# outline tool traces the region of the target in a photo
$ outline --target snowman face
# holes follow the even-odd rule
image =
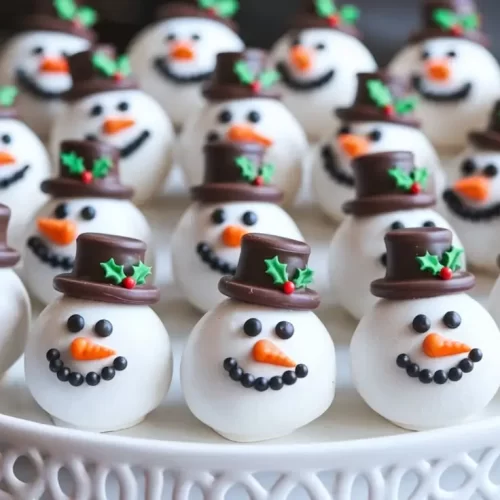
[[[14,73],[22,89],[35,94],[40,97],[50,98],[57,97],[70,89],[72,82],[67,62],[67,57],[88,49],[89,42],[73,35],[53,32],[32,32],[15,37],[9,44],[6,55],[6,62],[10,67],[10,71]]]

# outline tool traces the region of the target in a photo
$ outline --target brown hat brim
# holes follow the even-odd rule
[[[204,203],[211,203],[239,201],[259,202],[280,203],[283,198],[283,192],[275,186],[256,186],[239,183],[211,183],[192,187],[191,190],[192,199]]]
[[[139,88],[136,81],[132,78],[128,77],[120,80],[97,78],[81,82],[75,82],[70,90],[63,95],[63,98],[68,101],[75,101],[93,94],[112,91],[135,90]]]
[[[354,37],[358,39],[362,39],[362,35],[360,31],[353,26],[344,25],[332,26],[327,18],[323,18],[315,15],[303,13],[294,17],[289,25],[289,29],[294,30],[302,30],[319,28],[322,29],[330,29],[338,31]]]
[[[380,195],[351,200],[345,203],[342,208],[345,214],[359,216],[368,216],[400,210],[406,210],[430,207],[436,205],[436,197],[428,193],[420,193],[418,194],[406,194]]]
[[[161,7],[157,10],[156,17],[160,20],[164,20],[174,18],[189,17],[209,19],[219,22],[225,25],[233,31],[238,32],[239,27],[235,21],[230,18],[225,18],[215,15],[210,15],[206,10],[197,8],[196,6],[178,2],[173,2]]]
[[[364,121],[378,121],[390,123],[399,124],[416,128],[420,128],[421,124],[417,119],[395,115],[388,115],[381,110],[376,109],[375,107],[359,106],[354,105],[354,106],[347,108],[340,108],[336,110],[336,115],[343,121],[357,122]]]
[[[468,40],[477,43],[486,47],[490,45],[488,37],[483,33],[479,31],[465,32],[461,34],[457,33],[453,33],[450,31],[444,31],[438,28],[429,28],[413,33],[410,37],[408,41],[409,44],[414,44],[431,39],[440,38],[454,38]]]
[[[0,268],[6,268],[15,266],[20,260],[20,255],[18,251],[9,247],[5,246],[0,248]]]
[[[231,276],[223,276],[219,282],[218,288],[221,293],[231,298],[245,302],[260,305],[282,309],[301,310],[312,310],[317,308],[320,304],[320,297],[318,293],[313,290],[308,289],[298,290],[289,295],[278,289],[277,290],[255,286],[240,282]]]
[[[470,142],[475,146],[481,149],[488,149],[498,151],[500,150],[500,133],[492,131],[484,131],[482,132],[469,132],[469,138]]]
[[[45,193],[57,198],[64,197],[74,198],[90,197],[124,199],[132,199],[134,192],[133,188],[117,184],[108,184],[104,187],[94,183],[86,184],[78,180],[74,180],[67,178],[57,178],[43,181],[41,184],[41,190]]]
[[[159,289],[153,286],[142,286],[132,289],[127,289],[123,287],[111,284],[91,282],[73,277],[69,272],[55,277],[53,283],[55,289],[60,292],[68,296],[88,300],[118,304],[133,305],[149,305],[157,303],[160,298],[160,293]]]
[[[38,14],[39,15],[30,15],[23,18],[19,24],[20,31],[48,31],[59,32],[72,35],[87,40],[93,45],[97,39],[96,33],[92,30],[65,20],[59,19],[56,17]]]
[[[255,98],[264,98],[281,99],[281,93],[274,88],[268,89],[262,89],[258,91],[254,91],[250,86],[240,85],[226,85],[212,84],[212,82],[207,82],[202,88],[202,93],[205,98],[210,101],[220,101]]]
[[[454,273],[453,279],[447,280],[443,280],[437,277],[428,279],[414,280],[388,280],[384,278],[372,282],[370,288],[372,294],[377,297],[392,300],[405,300],[434,297],[462,292],[472,289],[475,284],[475,279],[473,275],[465,271]]]

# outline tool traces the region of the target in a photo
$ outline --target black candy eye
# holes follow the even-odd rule
[[[498,169],[495,165],[491,164],[488,164],[483,170],[484,175],[487,177],[495,177],[498,173]]]
[[[447,55],[448,58],[455,58],[457,55],[456,51],[452,50],[451,50],[449,51],[448,51],[446,55]]]
[[[174,41],[176,39],[176,35],[172,33],[170,33],[166,35],[165,38],[168,41]]]
[[[6,144],[10,144],[12,142],[12,138],[9,134],[5,134],[1,136],[1,139],[2,143]]]
[[[207,134],[206,139],[207,142],[210,143],[218,141],[220,137],[218,133],[213,131],[212,131]]]
[[[461,166],[461,168],[462,174],[466,176],[471,175],[475,172],[477,167],[476,166],[474,162],[470,159],[465,159],[467,160],[464,160]]]
[[[430,52],[426,50],[423,50],[421,54],[421,58],[422,60],[426,60],[430,58]]]
[[[220,112],[218,116],[218,121],[221,123],[229,123],[232,119],[232,114],[231,112],[227,110],[224,110]]]
[[[94,332],[101,337],[106,337],[110,336],[113,330],[113,326],[112,326],[111,322],[105,319],[101,319],[95,324],[94,328]]]
[[[39,55],[43,54],[44,50],[43,47],[39,46],[36,47],[32,49],[32,54],[35,55]]]
[[[350,126],[346,125],[344,125],[340,127],[337,133],[337,135],[339,135],[350,134],[351,130]]]
[[[57,206],[54,211],[54,214],[55,218],[59,219],[63,219],[68,216],[68,209],[66,204],[64,203],[57,205]]]
[[[432,221],[426,221],[423,223],[423,227],[436,227],[436,224]]]
[[[298,37],[296,37],[292,39],[291,44],[293,46],[297,46],[301,44],[300,38]]]
[[[98,139],[96,135],[94,134],[86,134],[85,136],[85,140],[90,141],[97,141]]]
[[[254,212],[248,211],[243,214],[242,219],[243,223],[248,226],[251,226],[256,224],[258,220],[257,216]]]
[[[226,215],[223,209],[217,209],[213,211],[211,215],[211,219],[214,224],[222,224],[226,219]]]
[[[120,102],[117,107],[118,110],[124,112],[129,110],[129,103],[125,102]]]
[[[195,41],[199,41],[201,38],[199,34],[193,34],[191,37],[191,39]]]
[[[256,111],[250,111],[247,116],[248,121],[255,123],[259,122],[261,118],[260,114]]]
[[[82,209],[80,213],[82,218],[85,220],[90,220],[94,219],[96,215],[96,211],[94,207],[90,206],[87,206]]]
[[[396,221],[391,224],[391,230],[395,230],[404,229],[405,226],[404,225],[401,221]]]
[[[100,105],[96,105],[92,107],[90,111],[90,115],[95,117],[96,116],[100,116],[103,112],[103,107]]]
[[[431,324],[429,318],[423,314],[420,314],[414,317],[412,324],[412,327],[416,333],[423,333],[427,332],[430,328]]]
[[[316,43],[315,49],[319,51],[321,51],[325,49],[326,47],[324,43],[318,43],[317,45]]]
[[[369,138],[372,142],[376,142],[380,140],[382,136],[382,133],[378,130],[374,130],[369,134]]]
[[[292,337],[294,333],[294,327],[292,323],[285,321],[281,321],[276,325],[275,330],[275,332],[278,337],[284,340],[286,340]]]
[[[243,329],[245,334],[251,337],[254,337],[260,334],[262,330],[262,325],[260,321],[255,318],[251,318],[244,322]]]
[[[453,311],[448,311],[443,317],[443,322],[448,328],[453,329],[454,329],[460,326],[461,322],[461,318],[459,314],[457,312]]]
[[[67,323],[67,328],[69,332],[74,333],[80,332],[84,327],[85,326],[85,322],[82,316],[77,314],[73,314],[68,318]]]

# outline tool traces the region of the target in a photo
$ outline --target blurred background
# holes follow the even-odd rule
[[[404,41],[410,31],[419,24],[419,0],[352,0],[362,11],[360,27],[365,37],[365,41],[381,65],[385,64],[391,56]],[[248,46],[269,48],[285,29],[287,20],[298,8],[301,0],[240,0],[240,10],[236,18],[240,25],[243,38]],[[102,42],[111,42],[117,44],[123,50],[129,40],[140,28],[153,20],[156,7],[169,1],[155,0],[87,0],[85,3],[97,8],[101,15],[101,21],[98,27]],[[17,16],[28,11],[31,2],[37,0],[0,0],[0,29],[5,30],[14,29]],[[478,4],[483,16],[484,29],[490,35],[495,34],[497,20],[500,15],[500,0],[478,0]],[[500,56],[500,37],[496,37],[493,52]]]

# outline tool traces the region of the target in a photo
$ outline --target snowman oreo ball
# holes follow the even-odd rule
[[[23,238],[26,226],[36,212],[46,200],[46,195],[40,191],[40,184],[50,173],[50,163],[49,156],[43,144],[33,131],[20,119],[17,108],[18,98],[18,89],[13,86],[0,86],[0,203],[7,205],[12,211],[8,232],[8,239],[13,248],[21,249],[24,243]]]
[[[432,227],[440,227],[451,229],[446,220],[433,209],[436,203],[436,197],[429,191],[430,175],[427,168],[415,166],[413,153],[407,152],[375,153],[360,157],[352,162],[356,191],[356,197],[344,205],[344,211],[348,215],[334,235],[329,249],[329,270],[330,282],[337,302],[358,320],[372,308],[377,299],[370,292],[370,283],[384,274],[387,258],[384,242],[384,236],[388,231],[405,228]],[[453,233],[453,244],[462,247],[458,237]],[[465,258],[461,255],[460,262],[465,264]]]
[[[152,269],[143,263],[147,245],[135,239],[91,233],[86,233],[78,237],[74,269],[71,273],[58,275],[54,281],[54,287],[64,295],[48,306],[36,320],[25,353],[25,373],[27,386],[37,403],[49,414],[56,425],[100,432],[115,431],[136,425],[158,406],[168,390],[172,375],[172,356],[169,337],[160,319],[149,306],[159,301],[159,290],[149,284]]]
[[[64,140],[78,139],[95,140],[106,142],[120,151],[120,164],[123,183],[134,187],[134,203],[139,204],[148,201],[161,186],[171,166],[174,133],[170,120],[156,101],[138,88],[135,81],[130,75],[130,66],[127,56],[113,57],[114,51],[107,48],[103,50],[82,52],[69,58],[69,65],[73,80],[73,87],[65,96],[68,102],[67,109],[57,118],[51,133],[51,151],[55,156],[60,143]]]
[[[32,295],[46,305],[59,295],[52,287],[53,278],[62,272],[69,272],[73,267],[78,235],[84,232],[105,233],[138,238],[149,244],[151,240],[151,232],[147,221],[140,211],[130,202],[134,190],[120,183],[118,166],[119,162],[119,152],[114,148],[106,144],[93,141],[66,141],[61,144],[59,160],[60,168],[58,177],[43,181],[41,188],[51,198],[38,212],[29,225],[25,236],[24,259],[25,282]]]
[[[20,259],[19,253],[8,246],[8,227],[11,214],[10,209],[6,206],[0,203],[0,292],[2,299],[0,303],[0,312],[2,319],[0,327],[0,377],[8,370],[23,353],[30,328],[31,306],[28,294],[22,282],[13,269]]]
[[[47,139],[52,122],[63,109],[63,96],[71,87],[72,81],[67,62],[68,56],[88,49],[95,40],[95,34],[91,29],[97,20],[97,15],[95,11],[78,0],[32,0],[32,7],[26,13],[13,36],[4,43],[0,57],[0,81],[18,86],[22,92],[19,97],[18,108],[23,119],[43,140]]]
[[[188,181],[191,185],[201,183],[203,176],[203,147],[206,142],[212,142],[225,139],[234,142],[251,142],[267,147],[265,160],[277,166],[273,182],[284,192],[286,202],[292,202],[301,185],[304,158],[308,150],[307,138],[300,125],[279,99],[280,94],[276,87],[280,74],[271,68],[266,53],[259,50],[253,49],[242,52],[222,53],[218,55],[215,71],[210,81],[204,86],[203,91],[207,103],[200,112],[188,120],[180,138],[179,156],[181,165]]]
[[[259,441],[283,436],[311,422],[323,414],[333,402],[335,387],[335,352],[333,342],[326,328],[312,311],[320,304],[319,294],[307,287],[313,282],[313,271],[307,266],[311,248],[305,243],[285,238],[255,233],[243,237],[241,254],[235,275],[223,277],[219,284],[220,291],[229,298],[205,315],[194,328],[188,339],[181,363],[181,382],[187,405],[197,418],[227,439],[240,442]]]
[[[373,410],[397,425],[412,430],[424,430],[460,423],[481,412],[495,395],[500,386],[500,333],[493,319],[485,309],[465,292],[473,288],[475,282],[473,274],[460,270],[459,263],[463,250],[452,245],[452,232],[442,228],[422,228],[418,229],[405,229],[389,232],[385,238],[387,249],[387,269],[385,277],[371,283],[371,292],[381,298],[361,320],[352,338],[350,349],[353,381],[360,395]]]
[[[243,50],[244,44],[235,31],[237,27],[231,18],[239,9],[238,0],[181,0],[160,6],[157,13],[157,22],[145,28],[131,43],[128,50],[132,68],[142,89],[156,99],[170,117],[176,127],[180,128],[188,117],[202,108],[204,102],[201,92],[201,85],[211,77],[215,66],[217,53]]]
[[[332,132],[335,125],[331,110],[350,105],[355,97],[357,82],[356,73],[376,71],[377,65],[372,55],[360,40],[360,33],[355,25],[361,12],[353,5],[337,6],[333,0],[302,0],[302,7],[292,20],[290,28],[276,43],[271,51],[271,58],[282,75],[281,84],[284,103],[302,125],[311,141],[317,141]]]
[[[440,191],[444,186],[444,176],[438,156],[433,147],[420,129],[420,125],[415,116],[414,110],[418,104],[417,99],[408,92],[407,86],[403,81],[381,71],[373,73],[358,73],[357,94],[354,103],[349,107],[336,110],[341,122],[338,129],[333,136],[321,142],[316,149],[313,159],[312,178],[315,199],[324,213],[335,220],[340,220],[344,217],[342,205],[354,196],[354,179],[350,163],[359,156],[374,153],[394,151],[409,151],[413,153],[417,164],[426,166],[432,174],[430,190]]]
[[[205,178],[203,184],[192,188],[193,203],[183,215],[172,237],[172,252],[173,270],[177,283],[190,303],[205,313],[214,307],[225,298],[218,292],[217,285],[222,275],[235,273],[241,248],[241,239],[247,232],[263,232],[301,240],[302,236],[294,221],[278,204],[282,198],[282,193],[273,183],[274,166],[264,161],[265,149],[260,145],[249,143],[214,142],[205,146]]]
[[[396,55],[388,67],[389,71],[399,76],[411,79],[414,88],[421,98],[418,114],[424,132],[435,146],[445,151],[458,151],[466,145],[468,131],[486,126],[489,111],[500,96],[500,66],[485,46],[489,43],[480,26],[480,15],[473,0],[422,0],[422,29],[411,36],[407,44]]]

